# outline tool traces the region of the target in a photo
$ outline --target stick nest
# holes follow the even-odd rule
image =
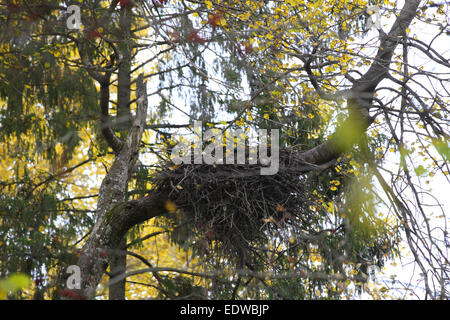
[[[261,164],[252,165],[246,164],[184,164],[177,166],[169,162],[163,162],[151,179],[157,190],[169,194],[170,201],[174,203],[177,210],[167,218],[176,228],[171,237],[175,242],[189,244],[195,243],[205,250],[213,243],[228,251],[242,257],[253,243],[263,241],[272,235],[280,235],[280,229],[286,230],[287,226],[297,226],[307,231],[316,219],[308,209],[312,202],[308,193],[307,181],[304,175],[305,167],[295,150],[281,149],[279,159],[279,171],[274,175],[260,175]]]

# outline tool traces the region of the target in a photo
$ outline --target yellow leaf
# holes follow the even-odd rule
[[[177,207],[175,203],[169,200],[165,204],[165,209],[170,213],[174,213],[177,209]]]
[[[271,222],[276,223],[276,221],[271,215],[271,217],[264,219],[263,220],[264,223],[268,223]]]
[[[217,21],[217,23],[216,21],[217,25],[222,27],[226,26],[227,22],[225,18],[224,17],[220,17]]]

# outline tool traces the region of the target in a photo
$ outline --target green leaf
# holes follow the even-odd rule
[[[400,163],[401,167],[406,167],[406,158],[410,153],[411,155],[411,151],[407,148],[403,146],[400,146],[399,150],[400,152]]]
[[[415,172],[417,176],[425,175],[424,174],[428,171],[421,165],[418,166],[418,167],[414,169]]]
[[[432,143],[435,147],[437,151],[441,154],[444,159],[450,160],[450,147],[447,141],[439,139],[433,139]]]
[[[13,292],[21,290],[27,288],[31,285],[31,281],[29,276],[19,273],[15,273],[17,274],[13,274],[8,278],[1,280],[0,281],[0,290],[8,292]]]

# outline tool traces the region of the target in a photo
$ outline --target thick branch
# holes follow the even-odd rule
[[[395,50],[413,19],[419,6],[420,0],[405,1],[404,6],[390,31],[387,35],[383,34],[380,45],[375,59],[368,71],[358,80],[354,84],[350,92],[351,97],[347,102],[349,109],[349,118],[340,125],[330,139],[322,144],[304,152],[300,156],[304,162],[318,165],[326,163],[338,157],[344,152],[351,150],[352,146],[356,144],[364,133],[374,120],[370,115],[369,112],[375,90],[378,84],[389,76],[389,67]]]
[[[389,66],[391,62],[393,54],[398,44],[402,42],[403,38],[406,33],[406,29],[408,28],[415,16],[421,0],[411,0],[406,1],[400,13],[390,31],[387,35],[383,34],[381,40],[377,54],[371,66],[361,79],[359,79],[353,89],[357,92],[372,92],[380,82],[385,79],[389,71]]]

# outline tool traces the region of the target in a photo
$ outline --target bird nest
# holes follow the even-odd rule
[[[280,234],[280,229],[286,230],[290,226],[300,227],[305,231],[317,217],[313,216],[309,207],[312,203],[308,190],[307,180],[304,174],[306,165],[300,161],[297,152],[283,148],[279,154],[279,171],[273,175],[261,175],[261,164],[218,164],[214,165],[200,164],[184,164],[177,166],[169,162],[163,163],[151,179],[157,190],[169,194],[169,198],[176,206],[176,213],[165,218],[174,228],[171,239],[180,244],[187,244],[192,247],[193,242],[204,250],[213,243],[226,251],[243,256],[251,245],[264,240],[271,236]]]

